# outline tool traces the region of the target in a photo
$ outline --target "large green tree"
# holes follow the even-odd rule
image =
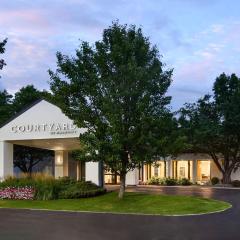
[[[181,115],[179,121],[183,130],[188,138],[189,145],[192,150],[209,154],[212,158],[217,167],[222,174],[222,183],[231,183],[231,176],[232,172],[238,169],[240,165],[240,88],[240,79],[234,74],[228,76],[224,73],[217,77],[213,87],[213,96],[207,95],[193,104],[188,104],[180,111]]]
[[[12,106],[11,102],[12,98],[12,94],[11,96],[6,90],[0,90],[0,125],[4,123],[7,119],[9,119],[12,114]],[[5,46],[7,42],[7,39],[4,39],[4,40],[0,42],[0,55],[4,53],[5,51]],[[4,60],[5,59],[0,59],[0,70],[2,70],[2,69],[6,64]],[[0,77],[1,79],[1,75]]]
[[[32,85],[28,85],[24,87],[23,87],[16,92],[14,96],[14,97],[7,92],[7,90],[4,90],[0,91],[0,124],[2,124],[12,116],[17,113],[19,112],[25,107],[31,104],[37,100],[42,98],[48,100],[52,101],[52,97],[50,93],[46,91],[45,90],[41,91],[37,89]]]
[[[23,87],[17,92],[15,94],[13,101],[13,108],[15,113],[19,112],[20,111],[25,107],[29,105],[37,100],[42,98],[45,99],[50,100],[51,98],[51,94],[45,90],[41,91],[37,89],[32,85],[28,85],[24,87]]]
[[[1,125],[5,122],[11,117],[12,113],[12,95],[11,95],[5,90],[1,91],[0,92],[0,125]]]
[[[5,46],[7,42],[7,39],[5,39],[1,42],[0,43],[0,54],[3,54],[5,51]],[[0,70],[2,70],[3,66],[7,64],[5,62],[4,59],[0,59]]]
[[[142,29],[134,26],[121,25],[117,22],[103,31],[102,40],[98,41],[92,46],[86,42],[82,42],[74,57],[70,57],[57,52],[57,72],[50,71],[51,83],[51,89],[55,96],[56,101],[64,112],[72,119],[78,127],[87,128],[87,132],[79,137],[83,145],[81,152],[85,159],[97,161],[103,161],[105,165],[120,176],[120,185],[119,198],[123,197],[127,172],[139,166],[140,163],[151,161],[159,149],[157,145],[162,136],[161,131],[162,123],[170,114],[167,106],[170,102],[170,97],[165,95],[171,82],[172,70],[163,70],[163,66],[157,47],[151,45],[149,39],[143,35]]]

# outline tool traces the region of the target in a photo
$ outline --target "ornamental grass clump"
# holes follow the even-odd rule
[[[147,182],[148,185],[159,185],[160,183],[160,178],[156,177],[151,177]]]

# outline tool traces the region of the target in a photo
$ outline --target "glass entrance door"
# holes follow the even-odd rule
[[[120,182],[120,178],[117,174],[107,171],[105,171],[104,178],[104,183],[107,184],[119,184]]]
[[[197,180],[199,181],[206,182],[210,180],[210,161],[206,160],[198,160],[197,163]]]

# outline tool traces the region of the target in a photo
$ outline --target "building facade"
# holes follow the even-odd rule
[[[54,151],[54,169],[53,173],[56,178],[66,176],[78,179],[82,179],[93,182],[99,185],[103,180],[105,184],[115,184],[119,183],[119,176],[110,172],[104,172],[103,168],[99,162],[93,162],[81,163],[74,160],[71,153],[72,151],[80,148],[81,144],[79,140],[79,135],[87,130],[77,128],[69,118],[56,106],[44,100],[39,100],[23,111],[11,119],[0,128],[0,181],[9,176],[14,175],[13,166],[14,144],[50,150]],[[211,178],[216,176],[221,179],[222,176],[213,162],[207,155],[201,154],[180,154],[177,158],[171,159],[161,159],[154,164],[149,165],[145,165],[128,173],[126,180],[126,185],[133,185],[145,183],[152,177],[160,177],[158,178],[170,177],[179,179],[184,178],[189,178],[192,182],[205,183],[209,182]],[[232,174],[232,179],[240,179],[240,170]]]

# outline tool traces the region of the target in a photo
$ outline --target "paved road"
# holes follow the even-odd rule
[[[214,189],[189,187],[189,188],[162,187],[157,189],[152,189],[151,191],[159,193],[194,195],[224,200],[233,203],[233,208],[221,213],[197,216],[174,217],[154,216],[121,215],[107,214],[73,213],[65,212],[59,212],[0,209],[0,240],[100,240],[106,240],[110,239],[117,240],[126,240],[130,239],[135,240],[147,239],[156,240],[160,239],[173,240],[225,240],[240,239],[240,190],[232,190]],[[146,187],[140,187],[138,191],[146,191]],[[136,190],[132,188],[128,190]]]

